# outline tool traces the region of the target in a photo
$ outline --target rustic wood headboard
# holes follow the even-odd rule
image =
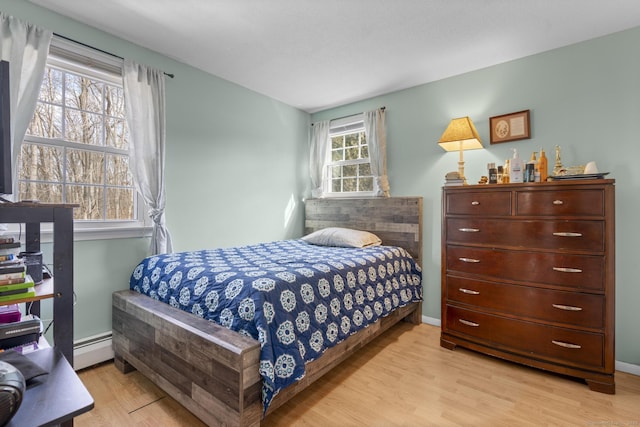
[[[340,198],[306,199],[305,204],[305,234],[327,227],[343,227],[372,232],[380,237],[384,245],[392,245],[404,247],[421,266],[422,264],[422,228],[423,202],[422,197],[395,197],[381,198]]]

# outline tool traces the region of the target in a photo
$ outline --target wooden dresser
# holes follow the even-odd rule
[[[543,183],[474,185],[443,188],[442,200],[442,319],[441,346],[450,349],[460,346],[530,366],[584,379],[592,390],[614,394],[615,390],[614,374],[615,266],[615,180],[593,180],[563,180]]]

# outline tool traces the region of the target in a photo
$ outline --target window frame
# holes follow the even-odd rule
[[[351,198],[374,197],[376,193],[375,188],[375,181],[374,179],[372,191],[340,192],[334,192],[332,184],[332,167],[339,165],[342,166],[368,164],[371,168],[371,161],[370,156],[368,161],[350,160],[337,161],[337,162],[332,161],[332,148],[331,139],[336,136],[365,132],[364,119],[364,113],[358,114],[333,120],[331,120],[329,131],[325,167],[323,174],[323,196],[329,198]],[[367,146],[369,151],[369,144],[367,139]]]
[[[123,83],[122,73],[123,65],[122,59],[54,35],[51,44],[47,61],[47,66],[65,70],[69,72],[90,78],[98,79],[110,84],[122,87]],[[151,235],[152,229],[152,222],[148,214],[142,197],[134,186],[134,205],[137,219],[131,220],[74,220],[74,240],[96,240],[118,238],[147,237]],[[67,141],[51,140],[44,138],[26,135],[22,142],[77,149],[86,149],[86,145]],[[51,241],[53,234],[52,224],[43,223],[41,227],[42,242]],[[112,150],[108,147],[103,147],[105,155],[115,152],[122,155],[122,150]]]

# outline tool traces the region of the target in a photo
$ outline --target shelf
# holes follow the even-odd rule
[[[45,299],[51,299],[53,303],[53,344],[67,359],[73,367],[73,240],[73,208],[77,206],[73,204],[20,203],[6,203],[0,205],[0,223],[15,223],[24,224],[24,250],[32,252],[41,251],[41,223],[50,223],[53,227],[53,259],[52,270],[55,280],[51,279],[44,280],[41,284],[35,286],[37,293],[34,297],[2,302],[1,305],[20,303],[29,303],[29,312],[40,317],[40,302]]]
[[[53,298],[55,295],[54,287],[54,283],[53,279],[44,279],[43,282],[34,286],[36,293],[35,297],[24,298],[7,301],[0,302],[0,306],[13,304],[28,303],[41,300]]]
[[[16,223],[25,224],[24,231],[25,250],[34,252],[41,251],[41,223],[49,223],[53,224],[53,265],[52,272],[56,279],[49,278],[35,286],[37,296],[5,302],[0,304],[29,303],[29,312],[40,317],[40,300],[53,299],[53,347],[40,349],[25,355],[50,373],[36,378],[29,384],[21,406],[9,425],[23,427],[61,424],[66,427],[73,425],[73,417],[91,409],[94,404],[91,396],[73,370],[73,249],[73,208],[78,205],[66,204],[24,203],[0,204],[0,223]]]

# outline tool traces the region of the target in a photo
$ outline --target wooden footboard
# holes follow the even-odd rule
[[[257,341],[133,291],[127,290],[113,293],[113,342],[116,365],[122,372],[129,372],[134,368],[138,370],[208,425],[229,425],[246,426],[259,425],[262,413],[259,361],[260,345]],[[302,380],[280,392],[271,403],[269,412],[273,411],[342,361],[402,319],[420,323],[421,315],[421,303],[414,303],[399,309],[326,351],[321,358],[307,364],[307,374]]]
[[[132,367],[138,370],[208,425],[223,425],[246,426],[259,425],[262,414],[261,391],[261,379],[258,371],[260,352],[259,342],[186,312],[180,310],[133,291],[127,290],[113,293],[113,344],[116,366],[123,372],[131,371]]]

